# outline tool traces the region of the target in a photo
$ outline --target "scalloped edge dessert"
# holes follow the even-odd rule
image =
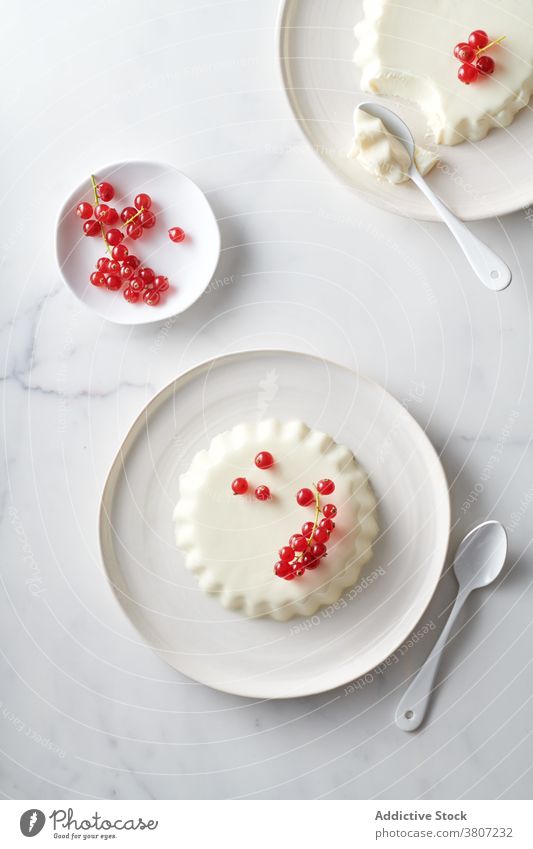
[[[399,97],[417,104],[424,114],[430,131],[438,144],[454,145],[467,140],[476,142],[486,137],[492,128],[509,126],[518,112],[527,105],[533,92],[533,41],[526,34],[533,24],[533,6],[520,0],[511,0],[499,7],[495,4],[479,5],[479,14],[472,16],[468,3],[441,2],[434,6],[426,0],[417,6],[415,0],[396,5],[392,0],[363,0],[363,20],[356,24],[354,32],[359,44],[354,55],[354,62],[361,70],[361,90],[375,94]],[[493,75],[466,86],[457,80],[457,71],[460,65],[453,55],[453,48],[458,41],[467,41],[470,30],[476,27],[484,28],[494,38],[505,34],[506,40],[494,50],[496,69]],[[380,42],[388,37],[381,32],[383,20],[396,14],[400,8],[402,14],[412,13],[409,34],[417,58],[426,57],[425,42],[432,47],[433,69],[419,74],[409,67],[402,54],[405,39],[393,17],[390,27],[395,33],[395,39],[388,39],[386,52]],[[434,26],[417,29],[416,22],[430,15],[437,19]],[[458,102],[468,105],[456,119],[452,113]],[[503,89],[508,92],[505,98],[493,98]],[[391,43],[397,50],[396,58],[391,58]],[[518,63],[523,65],[523,73],[517,73]],[[422,63],[424,69],[428,69],[428,61]],[[439,37],[439,44],[435,45],[436,33]],[[497,105],[491,105],[491,98],[497,101]],[[514,76],[525,77],[515,82]],[[442,80],[449,80],[444,88]],[[428,32],[432,39],[427,43]]]
[[[198,577],[199,586],[204,592],[217,597],[221,604],[230,610],[241,611],[248,617],[269,616],[279,621],[285,621],[297,615],[310,616],[322,606],[335,603],[344,591],[355,583],[363,566],[372,557],[372,546],[377,535],[376,500],[366,474],[348,447],[336,443],[328,434],[310,428],[301,421],[282,421],[270,419],[256,423],[242,423],[214,437],[208,448],[196,453],[188,470],[180,477],[180,498],[173,512],[177,545],[184,553],[186,567]],[[330,553],[316,570],[306,572],[302,577],[287,581],[275,576],[273,570],[277,549],[287,543],[281,536],[290,527],[293,534],[308,517],[298,506],[292,494],[303,485],[305,471],[297,475],[302,455],[294,454],[294,449],[303,449],[303,465],[311,458],[320,462],[320,476],[336,478],[336,496],[342,499],[336,520],[341,519],[338,539],[330,542]],[[240,469],[233,461],[240,452],[252,462],[258,450],[271,450],[273,443],[286,453],[280,461],[277,488],[287,486],[286,498],[275,498],[256,507],[275,530],[265,544],[265,550],[250,557],[231,559],[227,556],[214,560],[210,548],[216,544],[218,553],[239,539],[237,530],[228,530],[224,522],[229,509],[239,510],[239,497],[231,494],[231,480]],[[238,579],[248,581],[250,575],[259,581],[243,588]],[[213,480],[218,474],[221,480],[213,488]],[[210,525],[210,511],[216,526]],[[250,536],[257,534],[256,528],[250,530]],[[261,474],[255,469],[258,482]],[[243,506],[244,522],[247,509]]]

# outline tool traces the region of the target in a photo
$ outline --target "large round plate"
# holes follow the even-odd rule
[[[100,517],[101,552],[108,576],[119,602],[142,636],[170,665],[194,679],[217,689],[251,697],[293,697],[327,690],[359,676],[383,661],[408,635],[422,615],[437,585],[446,553],[449,530],[449,504],[447,484],[438,457],[418,423],[382,387],[344,367],[308,355],[281,351],[257,351],[227,355],[203,364],[182,375],[155,396],[135,422],[115,459],[103,492]],[[269,619],[251,620],[228,610],[199,590],[195,576],[187,571],[174,541],[172,510],[178,498],[179,475],[187,468],[195,452],[207,445],[213,436],[239,422],[266,417],[299,418],[350,446],[368,471],[379,502],[380,535],[373,556],[357,586],[333,612],[327,608],[308,620],[297,618],[283,624]]]
[[[363,17],[361,0],[286,0],[281,9],[279,25],[279,47],[282,77],[291,107],[307,139],[318,154],[344,183],[371,203],[391,211],[422,220],[436,220],[437,216],[420,191],[411,183],[396,186],[378,181],[346,156],[351,144],[353,110],[359,101],[370,99],[359,89],[359,72],[352,60],[356,44],[352,27]],[[492,130],[482,142],[440,147],[441,161],[428,177],[432,188],[464,220],[480,219],[509,213],[528,206],[533,200],[533,175],[531,145],[532,120],[530,107],[525,107],[508,128]],[[391,98],[382,101],[396,110],[412,129],[417,140],[424,144],[424,122],[416,107]]]

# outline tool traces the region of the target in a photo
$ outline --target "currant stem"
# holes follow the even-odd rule
[[[140,206],[142,207],[122,225],[122,229],[124,229],[133,221],[144,211],[144,207]]]
[[[313,535],[317,527],[318,523],[318,519],[320,512],[320,494],[315,485],[313,484],[316,493],[315,496],[315,510],[314,525],[309,539],[308,540],[308,545],[312,541]]]
[[[96,181],[94,175],[90,174],[94,194],[95,204],[97,205],[101,202],[98,194]],[[102,222],[98,222],[100,223],[101,234],[107,251],[112,256],[112,252],[107,239],[104,227]]]
[[[112,256],[112,251],[107,239],[104,227],[102,223],[100,221],[100,225],[102,237],[107,251],[110,256]]]
[[[91,174],[91,179],[95,202],[96,206],[99,203],[100,199],[98,195],[97,186],[96,181],[94,175]]]
[[[313,528],[309,537],[306,541],[309,546],[312,541],[313,536],[318,524],[319,517],[320,513],[320,494],[315,485],[316,484],[312,484],[315,490],[315,512]],[[296,561],[300,560],[305,552],[301,552],[296,559]]]
[[[495,45],[499,43],[504,40],[506,37],[505,35],[488,43],[485,47],[481,48],[478,49],[476,53],[476,58],[481,54]]]

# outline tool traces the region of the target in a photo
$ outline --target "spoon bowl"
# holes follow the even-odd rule
[[[387,107],[375,102],[368,101],[359,104],[359,108],[376,118],[380,119],[389,133],[400,141],[406,149],[410,158],[410,167],[413,167],[415,147],[415,141],[409,128],[401,118],[397,114]]]
[[[504,528],[499,522],[490,520],[479,525],[464,537],[457,550],[454,560],[454,571],[458,581],[460,590],[465,590],[469,592],[487,585],[496,579],[504,564],[507,551],[507,536]]]

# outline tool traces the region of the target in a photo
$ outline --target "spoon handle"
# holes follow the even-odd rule
[[[400,701],[396,710],[395,719],[397,726],[403,731],[413,731],[417,729],[424,719],[431,695],[433,685],[443,650],[446,644],[453,625],[466,599],[468,593],[459,592],[447,622],[439,638],[425,662]]]
[[[461,220],[457,218],[433,192],[414,165],[408,174],[432,204],[452,233],[474,271],[483,284],[492,291],[500,291],[504,289],[510,284],[512,277],[510,269],[496,253],[472,233]]]

